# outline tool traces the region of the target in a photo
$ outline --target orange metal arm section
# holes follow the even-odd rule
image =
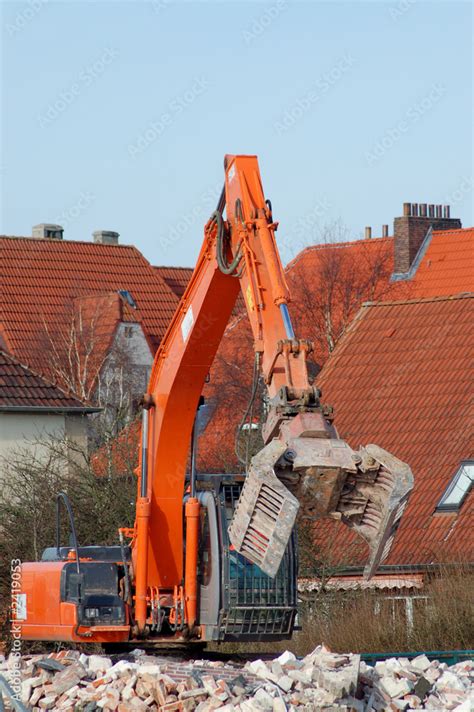
[[[225,195],[228,238],[226,248],[230,263],[241,251],[242,257],[234,275],[224,274],[219,267],[216,250],[217,226],[213,220],[206,225],[204,241],[194,272],[176,313],[155,357],[148,394],[150,409],[146,461],[148,472],[147,490],[138,499],[133,553],[136,576],[136,618],[139,630],[143,630],[146,622],[147,592],[151,587],[169,589],[181,585],[183,578],[183,502],[185,475],[194,418],[204,383],[222,338],[240,288],[243,292],[254,336],[256,351],[262,354],[262,370],[271,398],[285,385],[305,390],[309,386],[306,371],[306,353],[289,353],[288,339],[280,308],[288,302],[289,294],[274,237],[276,227],[264,197],[256,156],[225,156]],[[193,587],[191,573],[197,553],[187,550],[190,561],[186,574],[187,585]],[[188,615],[195,618],[193,591],[185,591]]]

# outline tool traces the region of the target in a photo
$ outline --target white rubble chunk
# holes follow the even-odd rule
[[[91,655],[87,657],[87,668],[89,672],[98,673],[103,673],[107,670],[112,667],[112,662],[110,658],[97,655]]]
[[[145,663],[138,666],[138,674],[141,675],[148,674],[153,675],[157,675],[161,674],[161,667],[156,664]]]
[[[286,651],[280,655],[277,659],[281,666],[285,666],[288,662],[291,662],[296,660],[296,656],[291,652],[290,651]]]
[[[407,680],[403,678],[397,679],[393,677],[386,676],[381,679],[380,684],[381,689],[385,691],[390,698],[394,699],[405,695],[410,693],[412,688]]]
[[[136,671],[140,667],[138,663],[134,663],[124,660],[120,660],[111,666],[107,671],[107,676],[115,674],[119,676],[126,675]]]
[[[288,675],[284,675],[278,679],[277,683],[281,689],[282,689],[286,692],[289,692],[293,686],[294,682]]]
[[[411,660],[411,666],[416,668],[422,672],[424,672],[430,667],[431,663],[426,655],[423,654],[416,657]]]
[[[284,701],[281,697],[277,697],[273,699],[273,711],[271,712],[287,712],[287,707]]]
[[[435,684],[436,691],[453,690],[465,690],[464,685],[460,677],[446,669]]]

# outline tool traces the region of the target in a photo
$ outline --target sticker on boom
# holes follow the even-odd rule
[[[189,336],[191,330],[194,324],[194,318],[192,308],[192,306],[190,306],[185,315],[182,322],[181,327],[183,341],[185,344]]]

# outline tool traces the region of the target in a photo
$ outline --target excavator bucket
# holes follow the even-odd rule
[[[289,428],[282,427],[280,437],[273,440],[253,458],[229,530],[230,541],[238,552],[257,565],[272,578],[276,575],[299,510],[301,517],[313,521],[327,517],[341,521],[365,539],[369,547],[369,560],[364,571],[365,578],[370,578],[388,554],[413,485],[413,477],[409,466],[376,445],[368,445],[356,451],[338,437],[333,425],[329,426],[316,414],[303,414],[293,419]]]
[[[274,440],[256,455],[252,459],[229,530],[229,538],[236,550],[273,578],[276,576],[294,525],[299,506],[298,500],[285,486],[275,473],[275,465],[287,449],[285,444],[278,440]]]

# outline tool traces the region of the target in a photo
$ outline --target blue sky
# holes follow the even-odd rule
[[[214,207],[223,177],[224,153],[257,153],[267,196],[272,199],[283,259],[287,261],[305,245],[320,239],[322,227],[339,220],[351,238],[361,237],[365,225],[372,225],[375,236],[401,212],[402,201],[449,203],[465,225],[472,225],[473,162],[472,157],[472,3],[409,0],[390,2],[298,2],[291,0],[264,2],[188,2],[169,0],[81,2],[34,0],[2,3],[2,83],[1,234],[30,235],[32,224],[56,221],[64,225],[67,239],[90,240],[94,229],[118,230],[121,242],[135,244],[153,264],[193,265],[201,243],[203,225]]]

